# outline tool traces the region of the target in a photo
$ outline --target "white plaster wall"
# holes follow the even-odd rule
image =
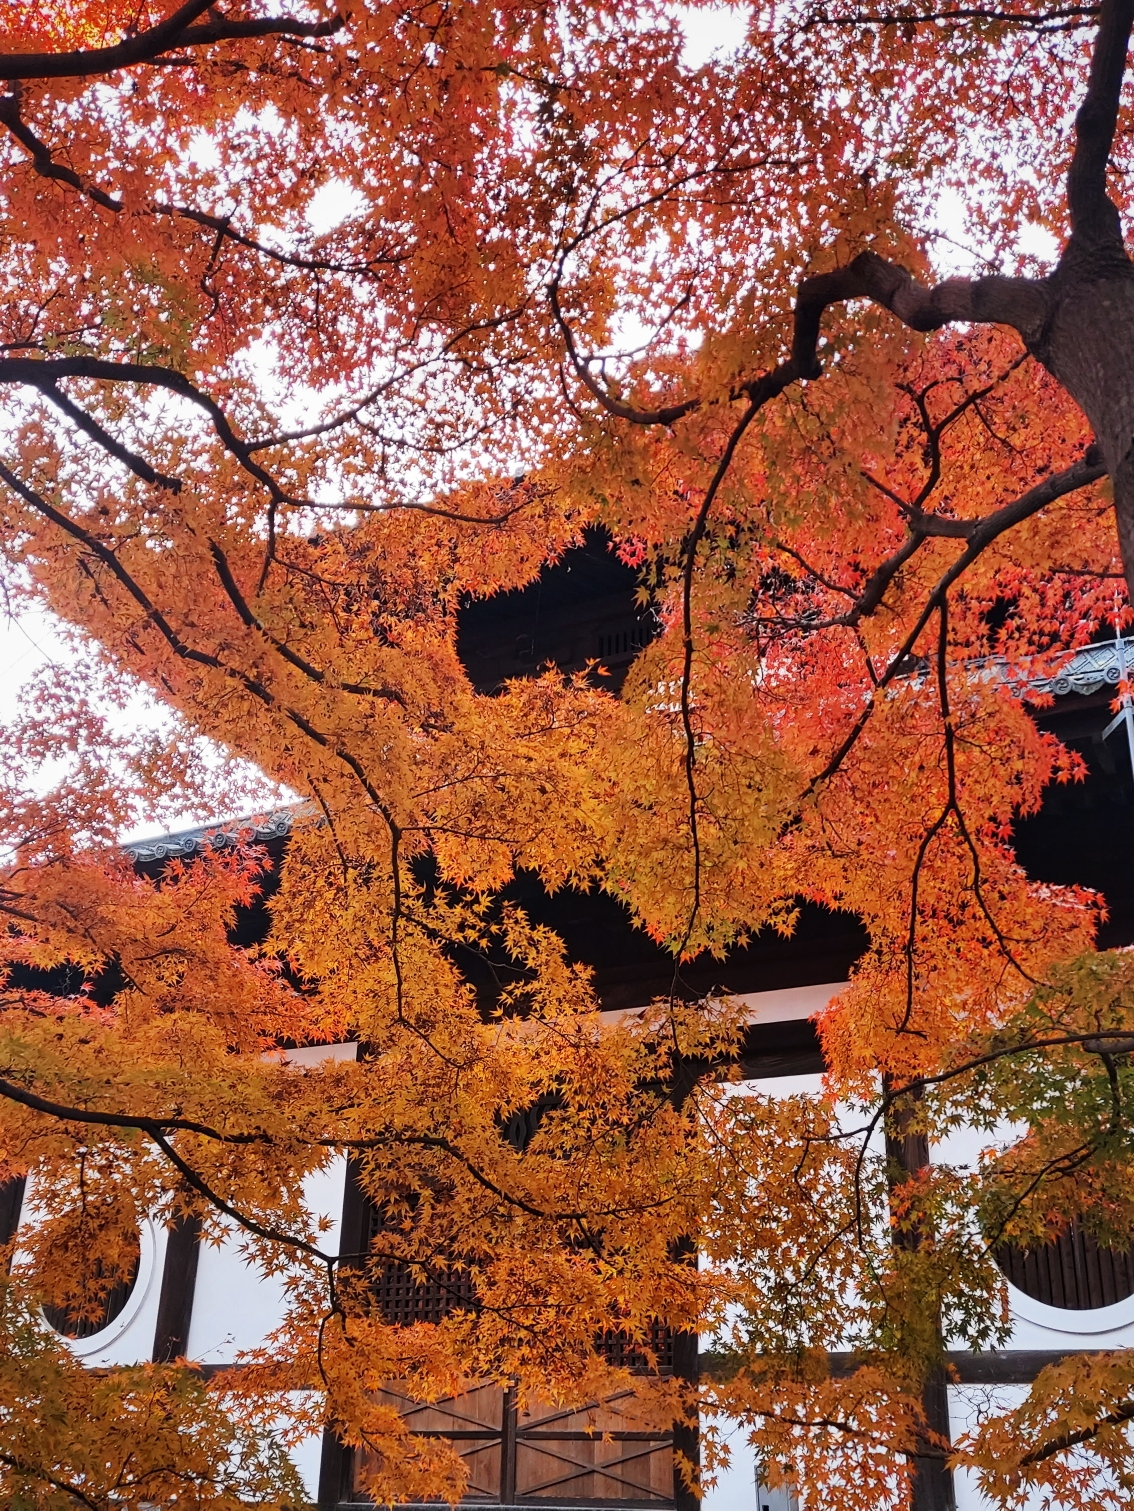
[[[1010,1410],[1021,1403],[1027,1394],[1027,1385],[991,1386],[952,1386],[948,1393],[951,1436],[956,1440],[974,1429],[981,1419]],[[958,1511],[988,1511],[991,1503],[979,1493],[975,1476],[967,1471],[958,1471],[954,1477]],[[1021,1507],[1021,1511],[1040,1511],[1042,1497],[1033,1494]]]
[[[317,1500],[322,1441],[322,1433],[313,1433],[304,1438],[301,1442],[290,1450],[290,1457],[301,1477],[309,1500],[314,1504]]]
[[[266,1275],[250,1260],[242,1234],[230,1223],[222,1242],[201,1245],[187,1351],[189,1359],[206,1364],[232,1363],[242,1351],[260,1347],[279,1324],[284,1312],[284,1287],[280,1277]],[[318,1243],[329,1253],[337,1252],[344,1195],[346,1160],[339,1156],[324,1170],[309,1178],[304,1191],[311,1213],[329,1218],[331,1224]]]
[[[715,1484],[706,1490],[702,1500],[702,1511],[798,1511],[798,1502],[786,1488],[769,1489],[757,1482],[755,1454],[748,1440],[747,1430],[738,1424],[721,1421],[718,1425],[729,1451],[729,1464],[717,1471]]]
[[[815,1016],[848,987],[848,981],[830,983],[762,992],[739,994],[736,999],[749,1007],[748,1021],[755,1024],[801,1020]]]
[[[285,1303],[281,1279],[265,1275],[247,1259],[240,1236],[230,1228],[222,1244],[201,1246],[187,1352],[194,1361],[213,1364],[230,1363],[243,1351],[261,1346],[282,1320]],[[347,1161],[339,1157],[326,1169],[307,1180],[306,1195],[311,1212],[329,1217],[331,1224],[319,1244],[332,1254],[338,1250]],[[307,1495],[313,1503],[317,1497],[322,1437],[318,1432],[307,1435],[288,1452],[304,1483]]]
[[[702,1503],[702,1511],[756,1511],[755,1472],[755,1460],[744,1429],[737,1424],[727,1424],[721,1421],[720,1428],[729,1448],[730,1464],[717,1472],[717,1483],[706,1491]]]
[[[1014,1331],[1003,1351],[1030,1350],[1053,1352],[1134,1347],[1134,1295],[1112,1307],[1076,1312],[1047,1307],[1009,1286]],[[703,1499],[704,1511],[792,1511],[795,1507],[784,1492],[768,1492],[756,1486],[754,1454],[739,1423],[727,1435],[732,1460]],[[1004,1386],[953,1386],[948,1390],[951,1434],[955,1440],[972,1430],[983,1417],[1012,1409],[1026,1397],[1027,1385]],[[753,1021],[768,1022],[810,1016],[838,991],[838,985],[782,993],[752,994]],[[997,1134],[959,1129],[934,1146],[933,1156],[936,1162],[964,1165],[975,1161],[982,1149],[997,1142]],[[764,1095],[777,1096],[819,1093],[822,1077],[816,1074],[764,1078],[736,1084],[736,1095],[750,1089]],[[957,1511],[989,1511],[989,1503],[979,1492],[975,1476],[963,1471],[956,1476]],[[1035,1494],[1020,1511],[1040,1511],[1043,1499]],[[1006,1140],[1012,1132],[1006,1127],[1000,1134]]]
[[[187,1352],[189,1359],[206,1364],[230,1363],[243,1351],[260,1347],[283,1319],[285,1296],[282,1279],[264,1274],[250,1257],[241,1230],[232,1222],[225,1224],[222,1241],[202,1244],[199,1258]],[[305,1199],[312,1215],[331,1222],[318,1244],[327,1253],[338,1251],[345,1185],[346,1159],[339,1157],[306,1181]],[[353,1060],[358,1056],[356,1042],[298,1048],[271,1054],[284,1063],[310,1068],[328,1060]]]

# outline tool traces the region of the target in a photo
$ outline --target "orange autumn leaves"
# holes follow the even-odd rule
[[[2,452],[4,583],[16,601],[48,607],[92,637],[111,679],[140,681],[190,728],[302,799],[276,885],[254,855],[138,879],[106,844],[127,806],[93,760],[43,793],[27,782],[28,752],[100,749],[107,724],[64,675],[7,742],[4,894],[10,926],[0,1074],[24,1097],[0,1101],[0,1138],[9,1171],[38,1170],[45,1220],[32,1257],[88,1278],[93,1253],[111,1263],[136,1212],[242,1222],[256,1262],[283,1278],[289,1306],[271,1350],[232,1386],[249,1402],[293,1388],[367,1454],[377,1496],[411,1499],[460,1490],[460,1468],[441,1450],[408,1462],[404,1427],[374,1404],[382,1382],[408,1379],[423,1397],[487,1376],[575,1401],[628,1383],[593,1347],[597,1333],[742,1324],[732,1380],[703,1390],[808,1469],[833,1507],[900,1495],[940,1306],[965,1339],[999,1337],[997,1276],[971,1221],[980,1189],[948,1173],[927,1194],[941,1237],[936,1253],[894,1257],[882,1160],[837,1136],[835,1099],[877,1100],[878,1078],[942,1073],[1012,1022],[1057,960],[1089,949],[1100,902],[1077,888],[1037,887],[1014,862],[1010,826],[1079,762],[1034,724],[1020,682],[1099,633],[1116,607],[1115,543],[1104,483],[1071,490],[990,540],[943,589],[979,522],[1075,464],[1091,441],[1080,414],[1009,333],[977,328],[922,338],[857,303],[825,317],[822,379],[792,385],[738,431],[744,384],[783,359],[796,283],[872,247],[924,273],[932,250],[925,185],[964,158],[1004,237],[1027,215],[1057,226],[1058,185],[1004,186],[1004,159],[975,128],[1028,139],[1001,86],[1026,63],[1030,87],[1082,74],[1081,38],[1061,35],[1030,54],[1013,28],[846,43],[807,14],[754,12],[746,46],[693,69],[667,7],[638,8],[634,25],[594,4],[387,6],[202,11],[168,46],[130,67],[21,80],[6,98],[0,377],[11,406]],[[706,1077],[680,1102],[670,1083],[736,1049],[738,1005],[662,1002],[641,1021],[602,1023],[587,969],[497,894],[521,870],[556,888],[605,889],[675,955],[721,954],[764,927],[790,930],[801,898],[858,915],[871,937],[850,989],[822,1017],[828,1101],[742,1102]],[[460,606],[528,583],[596,526],[634,564],[658,628],[618,697],[549,667],[490,696],[476,692],[456,651]],[[461,1270],[478,1302],[434,1327],[390,1328],[304,1203],[305,1182],[349,1154],[388,1226],[372,1263]],[[23,14],[8,56],[142,40],[169,11],[45,5]],[[133,775],[169,806],[215,803],[216,785],[200,752],[156,753],[139,739]],[[299,1072],[272,1057],[277,1045],[357,1039],[359,1063]],[[642,1418],[663,1426],[693,1406],[694,1385],[639,1380]],[[268,937],[236,950],[227,933],[258,885],[270,889]],[[848,1383],[806,1352],[851,1340],[869,1361]],[[544,1118],[524,1150],[500,1131],[538,1103]],[[109,1214],[103,1252],[84,1229],[100,1199]],[[699,1273],[679,1258],[691,1236],[717,1264]]]

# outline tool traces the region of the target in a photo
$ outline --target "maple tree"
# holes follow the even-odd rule
[[[642,1423],[684,1422],[691,1486],[696,1409],[746,1422],[772,1478],[790,1465],[807,1505],[948,1504],[947,1451],[1005,1505],[1039,1485],[1071,1504],[1125,1504],[1134,1366],[1119,1352],[1045,1369],[1024,1404],[950,1446],[942,1435],[943,1350],[1006,1337],[996,1243],[1042,1241],[1076,1218],[1119,1247],[1130,1241],[1131,964],[1091,949],[1100,901],[1081,889],[1033,885],[1013,859],[1010,825],[1080,765],[1031,719],[1026,682],[1096,633],[1134,573],[1134,279],[1122,240],[1131,123],[1122,95],[1134,5],[754,6],[743,46],[692,68],[672,8],[488,3],[381,5],[11,0],[4,39],[3,529],[6,590],[16,603],[47,606],[87,637],[82,665],[48,675],[4,736],[5,957],[0,1128],[8,1173],[33,1172],[37,1214],[5,1292],[0,1378],[5,1421],[66,1420],[68,1436],[0,1445],[0,1480],[27,1505],[140,1505],[180,1472],[202,1505],[287,1503],[295,1482],[264,1447],[265,1411],[289,1391],[297,1429],[325,1421],[363,1453],[363,1482],[382,1501],[460,1496],[461,1466],[446,1444],[414,1437],[377,1392],[393,1380],[425,1399],[485,1377],[568,1402],[597,1398],[628,1382],[594,1342],[616,1328],[648,1352],[654,1324],[719,1335],[713,1372],[633,1377]],[[35,1322],[35,1300],[90,1316],[125,1266],[139,1213],[239,1223],[259,1264],[286,1281],[289,1309],[268,1349],[208,1391],[177,1365],[86,1376]],[[722,1074],[743,1029],[738,1004],[683,1000],[681,962],[793,923],[801,898],[860,916],[871,946],[820,1023],[829,1070],[822,1098],[738,1096]],[[542,674],[478,694],[456,655],[459,605],[524,584],[597,524],[641,576],[660,628],[615,698],[595,675]],[[240,793],[215,747],[302,798],[260,950],[229,944],[233,913],[264,881],[255,849],[138,876],[113,843],[143,804],[194,806],[207,818]],[[551,931],[493,900],[520,867],[551,888],[603,888],[674,955],[675,990],[640,1017],[600,1025],[592,982]],[[384,1223],[372,1253],[336,1255],[303,1201],[305,1179],[347,1154]],[[436,1326],[389,1327],[368,1299],[375,1265],[461,1279],[471,1300]],[[123,736],[90,688],[133,679],[171,709],[172,737]],[[455,946],[504,951],[524,969],[487,1016],[459,967]],[[949,252],[937,205],[957,196],[981,275],[934,280]],[[990,1150],[974,1168],[927,1163],[926,1140],[961,1125],[986,1132]],[[274,1047],[351,1038],[361,1058],[298,1071]],[[120,1470],[121,1422],[157,1416],[139,1472]],[[538,1104],[540,1127],[520,1150],[500,1127]],[[38,974],[68,965],[88,983],[62,1000]],[[1039,232],[1060,248],[1050,267],[1020,249]]]

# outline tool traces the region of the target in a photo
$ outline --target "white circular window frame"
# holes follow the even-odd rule
[[[85,1358],[104,1351],[118,1341],[138,1317],[150,1291],[157,1271],[156,1256],[156,1236],[151,1221],[147,1218],[141,1222],[139,1230],[139,1265],[134,1285],[122,1310],[114,1320],[98,1332],[82,1338],[72,1338],[60,1332],[56,1334],[77,1358]]]
[[[1049,1330],[1066,1334],[1091,1335],[1113,1331],[1134,1323],[1134,1294],[1108,1306],[1088,1309],[1067,1309],[1055,1307],[1031,1297],[1010,1282],[1006,1281],[1012,1315]]]

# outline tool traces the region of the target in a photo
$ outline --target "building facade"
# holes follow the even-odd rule
[[[490,1385],[436,1406],[397,1401],[415,1430],[452,1439],[470,1470],[469,1500],[492,1506],[681,1508],[672,1468],[672,1440],[628,1427],[616,1398],[578,1412],[536,1407],[521,1413],[509,1391]],[[1101,946],[1134,943],[1134,877],[1128,859],[1134,848],[1134,708],[1111,717],[1115,689],[1127,678],[1127,644],[1106,640],[1073,658],[1058,678],[1038,689],[1055,699],[1039,718],[1087,759],[1089,780],[1052,790],[1040,814],[1020,823],[1016,838],[1020,860],[1035,879],[1092,886],[1104,894],[1110,911]],[[283,1289],[247,1263],[235,1231],[221,1246],[203,1245],[192,1223],[168,1231],[147,1222],[140,1233],[135,1279],[111,1295],[102,1321],[72,1329],[65,1318],[52,1318],[81,1360],[98,1367],[183,1357],[205,1368],[228,1364],[262,1344],[280,1319]],[[957,1382],[949,1387],[950,1426],[956,1436],[989,1404],[1010,1405],[1042,1365],[1071,1351],[1134,1347],[1134,1259],[1102,1252],[1074,1231],[1044,1252],[1004,1257],[1014,1324],[1010,1344],[995,1353],[952,1355]],[[549,661],[569,671],[601,659],[614,687],[651,632],[651,617],[634,600],[634,576],[592,539],[528,589],[468,607],[458,643],[473,681],[484,693]],[[683,973],[683,989],[692,999],[720,989],[742,996],[750,1012],[740,1074],[763,1093],[785,1094],[818,1089],[824,1065],[812,1018],[843,986],[867,939],[857,919],[805,905],[794,936],[760,935],[725,961],[693,962]],[[546,891],[533,876],[520,876],[507,895],[561,934],[571,957],[590,966],[604,1012],[625,1013],[670,991],[673,960],[636,929],[612,898]],[[327,1244],[352,1252],[364,1247],[372,1218],[344,1160],[309,1182],[310,1208],[332,1222]],[[296,1459],[320,1511],[338,1511],[357,1502],[352,1457],[330,1437],[304,1442]],[[704,1498],[707,1511],[790,1511],[790,1496],[758,1487],[751,1451],[737,1432],[731,1466]],[[213,829],[169,835],[128,847],[138,869],[154,877],[169,863],[236,840],[236,830]],[[447,1300],[392,1270],[378,1299],[390,1321],[436,1320]],[[34,1192],[7,1191],[0,1217],[6,1235],[34,1217]],[[281,813],[254,835],[277,859],[287,844],[291,817]],[[262,902],[242,915],[237,936],[246,943],[262,936],[267,922]],[[695,1368],[695,1358],[674,1358],[686,1341],[657,1339],[662,1367]],[[355,1055],[356,1045],[292,1051],[297,1062]],[[959,1511],[978,1511],[977,1492],[963,1477],[957,1487]],[[953,1140],[940,1157],[964,1159],[964,1140]]]

